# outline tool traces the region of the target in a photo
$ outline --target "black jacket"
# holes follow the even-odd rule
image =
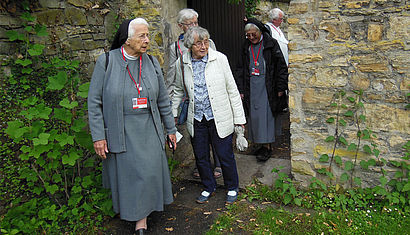
[[[273,115],[282,112],[284,104],[286,101],[285,93],[282,97],[278,97],[278,92],[288,90],[288,69],[280,49],[278,42],[274,39],[265,31],[263,31],[263,56],[265,61],[266,67],[265,83],[270,107]],[[235,73],[235,78],[240,94],[244,95],[243,102],[246,114],[249,114],[250,98],[250,73],[249,69],[250,57],[249,48],[251,44],[249,40],[245,39]]]

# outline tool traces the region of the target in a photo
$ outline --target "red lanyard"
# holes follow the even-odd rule
[[[178,38],[177,42],[178,48],[181,55],[182,57],[183,54],[181,49],[180,46],[179,41],[180,41]]]
[[[261,43],[260,45],[256,59],[255,58],[253,48],[251,44],[251,49],[254,62],[255,66],[258,66],[258,63],[257,63],[260,52],[262,45]]]
[[[127,64],[127,69],[130,77],[135,84],[138,92],[138,95],[140,95],[140,87],[142,87],[141,76],[142,60],[142,55],[140,55],[139,59],[140,63],[139,70],[139,83],[137,84],[132,75],[130,72],[128,65]],[[122,46],[121,50],[123,57],[124,61],[126,61],[125,56],[123,51],[123,47]]]
[[[279,36],[281,35],[280,31],[277,31],[279,30],[275,27],[277,26],[272,25],[274,29],[278,32]]]

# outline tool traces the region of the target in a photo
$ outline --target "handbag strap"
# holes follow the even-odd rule
[[[180,59],[180,63],[182,75],[183,83],[186,96],[188,97],[188,95],[185,83],[184,74],[184,68],[182,56],[183,57],[181,54]]]

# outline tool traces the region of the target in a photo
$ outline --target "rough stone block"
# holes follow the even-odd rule
[[[302,14],[308,12],[309,8],[309,4],[305,2],[299,2],[301,3],[295,2],[291,2],[289,6],[288,14]]]
[[[58,9],[54,9],[52,10],[48,10],[37,13],[34,15],[37,17],[37,21],[41,24],[48,25],[48,26],[59,25],[64,24],[65,20],[65,15],[64,15],[62,10]]]
[[[369,79],[367,74],[362,73],[358,72],[354,72],[351,74],[350,83],[354,89],[359,89],[366,90],[369,88],[370,84],[370,79]]]
[[[317,62],[322,60],[322,56],[319,54],[290,54],[289,57],[289,62],[292,63],[310,63]]]
[[[330,156],[332,155],[333,149],[334,148],[330,148],[323,145],[315,145],[313,153],[314,157],[318,160],[322,154],[327,154]],[[351,160],[356,158],[356,151],[349,151],[346,149],[339,148],[335,149],[335,155],[342,157],[348,158]],[[358,151],[357,155],[357,159],[360,160],[367,160],[371,158],[372,158],[372,156],[362,151]],[[359,148],[363,146],[364,145],[360,146],[359,147]]]
[[[309,78],[308,84],[314,87],[323,87],[325,88],[330,87],[328,88],[337,87],[344,87],[347,83],[347,75],[348,75],[347,71],[343,70],[339,68],[320,68],[316,70],[315,69],[315,74],[310,80]]]
[[[307,175],[315,177],[316,175],[316,173],[312,168],[308,162],[304,161],[298,161],[292,160],[291,163],[292,168],[292,172],[304,175]]]
[[[68,0],[67,2],[72,5],[76,7],[89,8],[93,5],[92,4],[90,1],[86,0]]]
[[[69,50],[75,51],[84,49],[84,47],[83,40],[79,37],[75,37],[77,38],[70,38],[66,41],[67,43],[66,45],[71,49]]]
[[[324,30],[328,32],[328,34],[325,39],[332,41],[336,41],[340,40],[344,41],[349,39],[351,35],[351,31],[350,26],[346,22],[334,21],[321,21],[319,25],[319,29]]]
[[[82,26],[87,25],[87,19],[83,11],[77,8],[66,8],[64,11],[65,16],[69,24],[74,25],[72,26],[78,25]]]
[[[389,67],[388,60],[385,58],[380,58],[379,56],[373,55],[365,55],[363,56],[352,56],[350,60],[354,66],[355,67],[362,72],[384,72],[388,71],[388,65]]]
[[[398,40],[396,39],[408,40],[409,36],[410,17],[406,16],[393,16],[389,18],[389,26],[387,32],[387,38],[390,40]]]
[[[104,48],[104,44],[105,45],[103,40],[85,40],[84,43],[84,49],[89,50],[94,50],[100,48]]]
[[[368,40],[372,42],[379,41],[382,39],[383,31],[383,27],[382,25],[374,24],[369,24],[368,27],[368,37],[367,35]]]
[[[400,132],[406,134],[410,133],[410,123],[409,112],[403,108],[397,108],[393,107],[383,104],[365,104],[367,120],[367,124],[375,131],[385,131],[390,133],[395,131]]]
[[[39,0],[40,5],[44,8],[61,8],[62,6],[62,2],[54,0]]]
[[[288,24],[299,24],[300,20],[301,19],[295,18],[288,18],[287,21]]]
[[[332,101],[333,94],[327,90],[320,89],[322,90],[310,88],[306,88],[303,90],[302,105],[306,106],[310,108],[323,108],[330,104],[331,99]]]

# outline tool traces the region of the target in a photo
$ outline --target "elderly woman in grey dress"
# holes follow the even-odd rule
[[[235,78],[240,92],[243,99],[244,106],[248,117],[248,139],[254,143],[259,144],[260,148],[254,153],[259,161],[265,161],[269,159],[272,153],[272,147],[271,143],[275,142],[275,136],[281,134],[281,124],[278,116],[286,105],[285,91],[288,90],[288,69],[280,48],[278,42],[270,36],[269,30],[258,20],[251,18],[246,21],[245,29],[246,37],[243,44],[241,54],[235,74]]]
[[[141,234],[147,229],[146,218],[152,211],[162,211],[165,204],[170,204],[173,200],[172,190],[168,166],[165,151],[165,143],[164,126],[170,141],[169,145],[176,147],[176,130],[168,96],[159,64],[156,58],[146,54],[149,42],[148,24],[142,17],[131,20],[127,20],[122,23],[116,35],[109,54],[103,54],[98,59],[92,76],[88,99],[89,123],[96,153],[103,159],[103,185],[111,190],[114,211],[120,214],[120,218],[129,221],[136,221],[136,228],[137,234]]]

